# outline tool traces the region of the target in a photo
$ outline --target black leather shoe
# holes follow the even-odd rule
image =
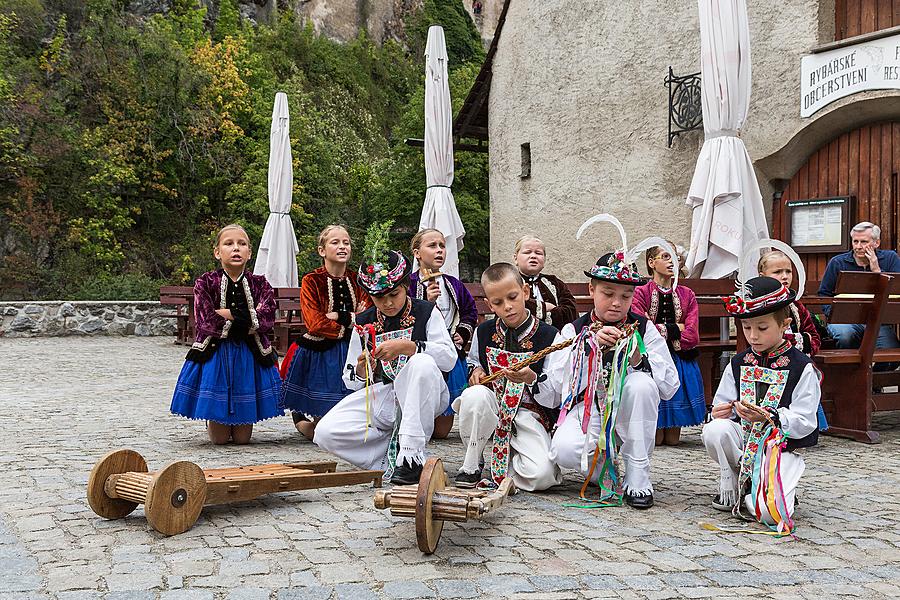
[[[479,470],[478,472],[472,473],[459,472],[455,478],[455,486],[462,488],[474,488],[481,480],[481,471]]]
[[[391,478],[390,482],[395,485],[411,485],[418,484],[424,466],[404,459],[401,464],[397,465]]]
[[[625,493],[624,502],[633,508],[642,510],[651,508],[654,503],[653,493],[649,492],[629,492],[631,491]]]

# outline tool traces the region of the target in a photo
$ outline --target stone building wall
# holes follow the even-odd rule
[[[154,301],[119,302],[115,301],[47,301],[43,302],[0,302],[0,338],[81,335],[109,335],[174,336],[177,322],[171,316],[174,312],[173,307],[163,306]]]
[[[566,279],[582,280],[582,269],[619,241],[613,229],[596,225],[586,240],[574,242],[575,230],[583,220],[599,212],[612,212],[624,223],[632,243],[648,235],[662,235],[685,247],[689,246],[691,214],[684,203],[703,138],[702,131],[683,135],[667,148],[668,93],[664,81],[670,64],[678,76],[700,71],[699,23],[696,0],[644,0],[630,4],[581,0],[559,3],[535,3],[512,0],[494,61],[490,96],[491,242],[492,260],[509,259],[515,239],[527,232],[541,236],[548,245],[548,270]],[[800,56],[833,37],[833,2],[808,0],[749,0],[753,86],[749,118],[742,136],[754,161],[776,152],[812,119],[799,118]],[[531,178],[520,179],[520,145],[531,144]],[[765,205],[770,208],[772,188],[766,175],[758,173]]]

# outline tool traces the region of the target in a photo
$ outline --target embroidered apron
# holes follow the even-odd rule
[[[525,383],[514,383],[502,377],[494,381],[494,390],[498,400],[498,424],[493,435],[493,439],[490,468],[491,472],[490,479],[484,479],[477,486],[482,489],[490,489],[498,487],[507,476],[510,454],[510,437],[512,432],[513,422],[525,393]],[[486,350],[489,374],[504,370],[525,360],[531,356],[531,352],[515,353],[489,346]]]

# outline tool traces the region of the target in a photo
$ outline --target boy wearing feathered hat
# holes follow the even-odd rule
[[[819,379],[811,359],[782,337],[790,322],[790,305],[798,295],[778,280],[768,277],[755,277],[742,284],[736,294],[724,299],[727,310],[737,319],[750,347],[732,358],[729,368],[724,372],[713,401],[712,420],[702,429],[702,440],[709,455],[720,467],[719,493],[713,501],[714,508],[739,514],[743,504],[753,518],[768,525],[780,533],[789,533],[792,527],[796,488],[805,467],[803,458],[793,450],[816,445],[818,436],[816,412],[820,399]]]
[[[360,266],[358,280],[375,304],[355,317],[356,333],[351,339],[344,371],[344,380],[347,387],[356,391],[343,399],[320,421],[315,431],[314,443],[361,468],[384,469],[393,484],[417,484],[425,459],[425,446],[433,431],[435,417],[443,413],[449,404],[449,392],[443,375],[456,365],[457,350],[447,331],[442,315],[433,303],[408,297],[407,292],[412,263],[399,252],[386,250],[388,223],[381,227],[373,227],[367,236],[364,264]]]
[[[632,262],[622,251],[603,255],[586,274],[590,279],[590,293],[594,304],[593,309],[562,329],[562,338],[580,337],[568,353],[569,375],[563,387],[564,412],[551,446],[551,458],[563,467],[579,470],[586,476],[582,497],[589,481],[596,481],[601,487],[601,505],[614,505],[622,501],[636,509],[647,509],[653,505],[653,490],[650,478],[650,460],[655,441],[658,406],[661,398],[669,399],[679,387],[679,380],[665,341],[646,317],[630,311],[635,287],[645,282]],[[625,473],[620,496],[615,460],[618,451],[624,459]],[[616,449],[616,435],[621,443],[621,450]],[[641,242],[632,253],[647,245]],[[658,238],[647,238],[658,245]],[[627,325],[635,331],[629,336]]]

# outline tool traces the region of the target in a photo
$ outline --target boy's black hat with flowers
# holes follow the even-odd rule
[[[407,281],[411,271],[411,263],[402,253],[388,249],[389,237],[389,230],[394,221],[388,221],[382,224],[374,223],[369,229],[366,236],[363,262],[359,268],[358,279],[361,286],[372,296],[380,296],[388,293]]]
[[[737,319],[744,319],[762,316],[776,311],[789,305],[796,300],[796,292],[775,279],[770,277],[759,276],[750,279],[741,285],[734,295],[723,298],[726,310]]]
[[[643,285],[647,280],[640,275],[635,265],[625,263],[623,251],[614,253],[607,253],[600,257],[590,271],[584,271],[585,275],[593,279],[616,284],[620,284],[634,286]]]

